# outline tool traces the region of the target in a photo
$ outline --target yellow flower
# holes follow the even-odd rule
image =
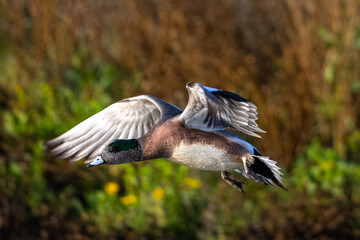
[[[105,186],[105,192],[108,194],[112,195],[116,194],[119,190],[119,185],[117,183],[113,182],[108,182]]]
[[[199,180],[192,178],[186,177],[185,180],[185,184],[189,186],[191,188],[196,188],[194,189],[201,187],[201,182]]]
[[[163,199],[164,197],[164,192],[162,188],[158,187],[154,189],[152,193],[155,200],[159,200],[158,201]]]
[[[127,205],[137,202],[137,198],[134,194],[130,194],[130,195],[125,196],[121,198],[120,199],[121,202],[125,205]]]

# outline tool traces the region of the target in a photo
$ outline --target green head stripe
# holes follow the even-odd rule
[[[110,152],[114,152],[127,151],[135,148],[138,147],[138,141],[134,139],[130,139],[132,140],[116,140],[112,142],[108,145],[108,149]]]

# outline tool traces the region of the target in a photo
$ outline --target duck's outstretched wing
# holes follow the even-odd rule
[[[229,127],[255,137],[261,137],[254,132],[266,132],[259,128],[256,122],[257,118],[257,108],[253,103],[238,95],[230,92],[208,87],[203,86],[199,83],[193,83],[191,82],[186,85],[189,95],[189,99],[188,104],[180,117],[188,128],[196,128],[205,131],[217,131]]]
[[[177,115],[183,112],[179,108],[162,100],[152,96],[146,95],[142,95],[136,97],[128,98],[113,104],[82,122],[60,136],[45,143],[50,147],[54,147],[49,153],[56,156],[61,159],[70,158],[70,161],[76,161],[86,157],[86,162],[92,161],[100,152],[104,144],[109,141],[115,139],[135,139],[144,135],[159,122]]]

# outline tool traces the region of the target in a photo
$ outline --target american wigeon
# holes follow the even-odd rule
[[[160,158],[166,158],[174,162],[199,169],[213,171],[220,171],[223,179],[237,189],[243,191],[241,182],[230,176],[229,170],[233,170],[242,174],[247,178],[252,178],[265,184],[275,184],[285,189],[282,183],[281,173],[275,162],[260,154],[256,148],[241,138],[225,129],[232,128],[252,136],[261,137],[255,132],[265,132],[257,126],[257,109],[254,104],[236,94],[230,92],[203,86],[199,83],[190,82],[186,85],[189,95],[189,101],[184,111],[173,105],[155,97],[147,95],[143,95],[122,100],[113,104],[74,127],[60,136],[46,143],[53,148],[50,153],[62,159],[69,158],[72,162],[85,158],[88,167],[104,164],[122,164]]]

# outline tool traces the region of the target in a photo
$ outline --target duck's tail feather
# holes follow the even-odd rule
[[[280,176],[284,174],[279,171],[280,167],[276,166],[276,161],[271,160],[266,156],[261,156],[260,153],[257,155],[250,155],[245,159],[244,164],[244,169],[235,169],[235,171],[240,173],[247,178],[252,177],[256,182],[259,181],[265,184],[265,185],[269,184],[273,185],[274,183],[286,191],[288,190],[283,186],[282,177]]]

